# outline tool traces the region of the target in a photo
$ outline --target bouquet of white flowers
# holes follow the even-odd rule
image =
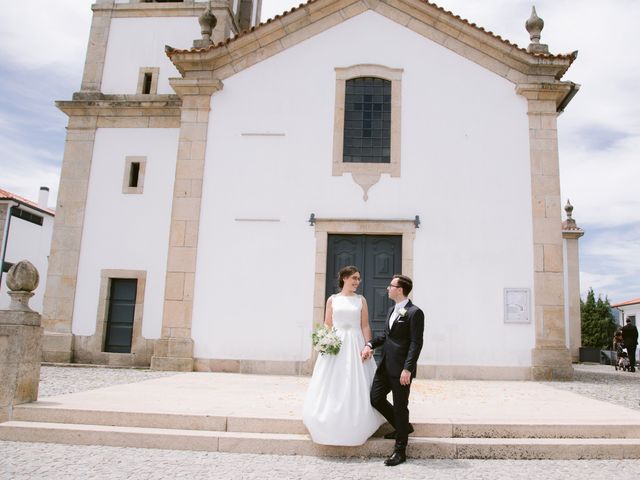
[[[328,328],[323,325],[317,327],[312,334],[312,341],[314,349],[324,356],[324,354],[335,355],[339,353],[342,343],[334,327]]]

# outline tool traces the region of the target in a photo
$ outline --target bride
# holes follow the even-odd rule
[[[315,443],[327,445],[353,446],[362,445],[379,427],[385,420],[370,404],[370,390],[376,368],[375,361],[371,357],[363,361],[360,355],[366,341],[371,340],[371,332],[368,320],[368,309],[366,301],[361,295],[355,294],[361,279],[359,270],[353,266],[348,266],[341,269],[338,276],[341,292],[330,297],[327,302],[325,317],[325,326],[335,327],[338,337],[343,341],[338,355],[320,355],[316,362],[303,407],[303,421]]]

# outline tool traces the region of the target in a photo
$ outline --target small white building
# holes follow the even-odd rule
[[[49,254],[54,222],[55,212],[47,207],[49,192],[48,187],[41,187],[37,203],[0,188],[0,264],[2,268],[0,274],[0,309],[8,309],[10,302],[10,298],[7,294],[7,287],[5,283],[5,276],[11,266],[21,260],[28,260],[37,268],[40,278],[39,285],[30,301],[30,308],[41,313],[46,284]]]
[[[147,365],[161,369],[305,374],[312,370],[311,329],[322,321],[326,298],[335,292],[335,273],[344,264],[357,264],[363,272],[362,292],[369,301],[373,329],[381,331],[389,304],[385,288],[394,272],[414,278],[413,301],[426,312],[425,341],[417,374],[447,378],[567,378],[572,375],[571,360],[579,330],[577,240],[582,231],[562,225],[556,120],[580,86],[562,79],[577,54],[552,54],[539,41],[542,22],[534,13],[527,23],[532,43],[524,49],[423,0],[314,0],[260,24],[260,0],[211,1],[175,1],[97,0],[82,85],[72,100],[57,103],[69,118],[44,315],[46,360]]]
[[[637,326],[638,325],[637,320],[640,316],[640,298],[634,299],[612,305],[611,304],[612,308],[616,308],[619,312],[619,317],[618,319],[621,326],[625,325],[627,319],[630,319],[633,324]]]

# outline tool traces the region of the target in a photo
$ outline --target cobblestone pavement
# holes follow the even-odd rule
[[[102,480],[131,479],[170,480],[177,479],[238,479],[243,480],[272,479],[376,479],[380,478],[457,480],[534,479],[573,480],[581,478],[592,480],[609,480],[613,478],[638,478],[640,471],[640,460],[521,461],[515,460],[413,460],[392,469],[383,466],[380,459],[335,459],[307,457],[215,453],[90,446],[74,446],[40,443],[0,442],[0,480],[65,479]],[[545,382],[549,386],[640,410],[640,374],[614,371],[613,367],[594,365],[577,365],[575,382]],[[50,396],[98,388],[116,384],[136,382],[174,374],[170,372],[151,372],[143,370],[44,366],[41,373],[40,396]]]
[[[75,393],[115,385],[133,383],[177,374],[175,372],[162,372],[140,369],[120,368],[53,366],[42,366],[39,387],[38,398],[43,397]]]
[[[613,366],[580,364],[574,365],[575,377],[573,382],[541,382],[553,387],[589,397],[619,405],[640,411],[640,370],[634,373],[630,372],[616,371]]]
[[[537,479],[572,480],[587,478],[591,480],[610,480],[614,478],[637,478],[640,471],[640,460],[610,461],[579,460],[575,461],[451,460],[413,460],[392,469],[384,466],[381,459],[360,459],[352,460],[306,457],[192,452],[128,448],[0,442],[0,478],[8,480],[27,480],[72,479],[95,480],[144,479],[162,480],[187,479],[191,480],[234,479],[244,480],[271,479],[337,480],[346,479],[389,479],[488,480],[525,480]]]

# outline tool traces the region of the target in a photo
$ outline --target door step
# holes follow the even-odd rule
[[[40,403],[32,403],[14,407],[12,419],[17,421],[32,422],[78,424],[205,431],[292,434],[308,434],[301,419],[287,418],[270,418],[231,416],[197,415],[80,409],[60,408],[44,406]],[[415,433],[410,437],[449,438],[640,438],[640,425],[615,421],[586,424],[519,423],[498,423],[414,422]],[[386,430],[378,432],[376,436],[381,436]]]
[[[393,441],[375,437],[358,447],[325,446],[314,444],[306,434],[238,432],[81,424],[13,421],[0,424],[0,440],[32,442],[58,443],[76,445],[95,445],[236,453],[322,456],[337,457],[380,457],[388,455],[393,447]],[[411,436],[407,453],[411,458],[439,459],[640,459],[640,438],[457,438],[419,437]]]

